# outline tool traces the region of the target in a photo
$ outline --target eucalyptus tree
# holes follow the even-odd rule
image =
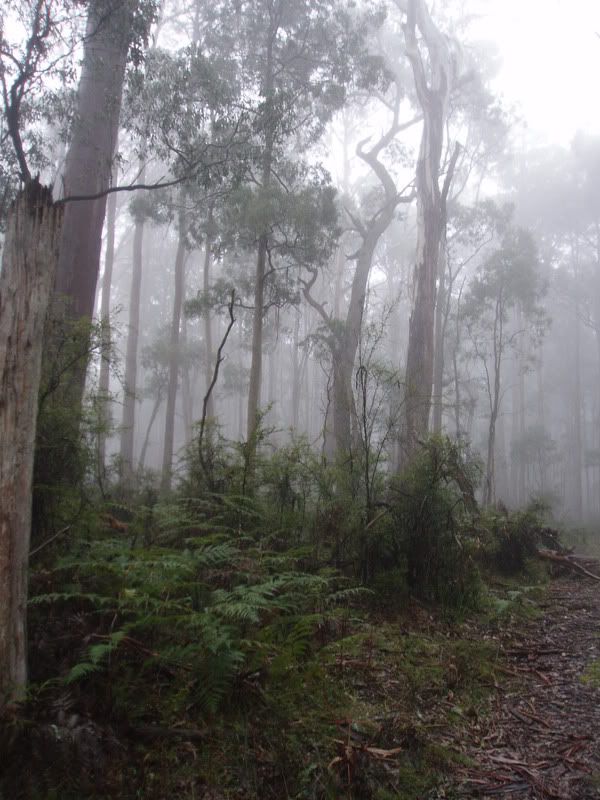
[[[503,381],[506,357],[509,353],[524,349],[528,339],[538,339],[543,335],[546,318],[540,302],[546,288],[541,272],[536,244],[530,232],[509,225],[503,232],[499,247],[493,250],[483,262],[470,284],[464,303],[463,313],[470,340],[471,356],[478,361],[483,370],[483,384],[489,410],[484,501],[488,505],[495,501],[495,457],[496,429],[504,391]],[[513,314],[518,309],[519,315]]]
[[[142,43],[152,16],[152,5],[107,0],[92,0],[87,9],[87,25],[83,43],[83,57],[73,125],[64,178],[65,198],[60,204],[32,176],[31,166],[36,156],[34,127],[30,124],[37,93],[43,95],[44,77],[66,75],[57,66],[64,63],[63,36],[71,5],[35,0],[7,8],[26,30],[22,47],[8,40],[4,29],[0,35],[0,68],[4,117],[14,152],[14,163],[25,188],[10,211],[0,284],[2,327],[0,334],[0,383],[5,391],[0,409],[3,446],[0,450],[0,483],[3,499],[0,544],[2,578],[0,602],[0,704],[21,693],[26,679],[26,643],[25,628],[33,463],[44,324],[53,283],[72,297],[72,313],[92,316],[99,261],[101,234],[116,136],[123,79],[128,54]],[[75,33],[69,40],[73,48],[77,41]],[[78,200],[82,196],[95,199]]]
[[[113,160],[117,139],[126,66],[130,56],[138,59],[155,11],[154,3],[134,0],[92,0],[88,6],[86,34],[83,41],[83,56],[70,142],[61,183],[62,194],[69,199],[65,211],[55,291],[67,299],[70,313],[76,318],[93,316],[107,194],[110,187]]]
[[[265,298],[274,261],[278,255],[278,247],[274,246],[272,213],[274,209],[273,196],[281,189],[287,194],[288,188],[281,176],[291,148],[295,149],[294,160],[318,138],[327,119],[344,102],[344,88],[352,78],[352,62],[355,56],[365,57],[360,46],[361,34],[357,25],[358,13],[346,9],[336,0],[224,0],[214,5],[214,13],[218,19],[217,30],[228,38],[232,52],[236,53],[246,103],[257,97],[258,102],[252,113],[252,147],[253,165],[250,185],[254,194],[253,205],[261,212],[254,238],[255,254],[251,368],[248,397],[247,432],[249,440],[255,431],[260,400],[264,317],[266,309]]]
[[[395,180],[382,159],[399,133],[415,124],[415,120],[401,121],[400,116],[401,101],[404,97],[404,89],[397,75],[393,85],[389,126],[373,144],[367,148],[370,137],[358,143],[355,153],[369,168],[377,183],[363,199],[361,212],[346,207],[345,212],[349,220],[349,228],[358,240],[358,246],[351,258],[356,261],[345,318],[327,312],[326,304],[315,299],[311,291],[319,274],[313,267],[309,280],[304,281],[303,291],[306,299],[318,313],[325,327],[326,333],[324,340],[330,349],[332,370],[332,403],[333,433],[336,455],[343,459],[350,455],[352,448],[352,422],[356,423],[353,390],[353,372],[361,333],[367,288],[376,249],[382,236],[390,225],[400,204],[410,204],[415,197],[410,183],[403,191],[397,189]]]
[[[123,479],[126,484],[131,481],[134,455],[135,412],[137,377],[141,287],[143,267],[143,238],[145,221],[147,214],[142,198],[135,198],[131,206],[131,211],[134,221],[134,226],[131,288],[129,300],[129,313],[124,380],[123,413],[120,440],[120,456]],[[145,167],[142,161],[141,168],[141,176],[145,175]]]
[[[64,209],[53,201],[51,190],[32,178],[32,166],[37,160],[35,131],[31,123],[36,104],[44,95],[42,75],[51,72],[63,31],[56,17],[56,9],[51,0],[35,0],[17,7],[9,3],[5,10],[15,23],[16,41],[10,41],[4,28],[0,29],[0,81],[2,89],[3,139],[13,145],[5,174],[6,179],[22,186],[8,212],[0,278],[0,495],[2,499],[0,506],[0,711],[9,703],[23,699],[27,677],[27,647],[26,622],[34,449],[38,412],[37,402],[41,376],[43,329],[56,269]]]
[[[201,242],[206,208],[214,205],[216,197],[225,193],[237,179],[240,141],[247,136],[242,124],[245,115],[234,101],[237,90],[231,62],[226,53],[212,55],[209,48],[204,49],[201,42],[191,42],[173,53],[155,47],[146,56],[143,67],[132,74],[127,93],[127,127],[143,145],[145,159],[152,155],[172,172],[171,189],[158,195],[154,201],[156,221],[175,222],[177,233],[177,251],[175,259],[175,282],[170,334],[172,358],[170,364],[167,394],[165,436],[163,452],[163,489],[169,488],[173,450],[175,407],[180,369],[178,356],[185,288],[185,263],[189,253]],[[131,368],[126,371],[126,391],[122,457],[125,465],[133,466],[133,431],[135,420],[135,370],[136,356],[135,329],[138,319],[132,304],[132,348],[128,362]],[[139,291],[132,298],[134,306],[139,307]]]
[[[110,420],[109,396],[111,351],[112,339],[110,328],[110,313],[111,293],[115,255],[115,237],[117,210],[117,194],[113,193],[108,197],[106,213],[106,245],[100,305],[100,317],[103,327],[103,338],[98,386],[100,417],[100,427],[98,445],[98,459],[101,478],[104,478],[106,459],[106,434]],[[113,165],[112,185],[117,186],[117,171]]]
[[[440,432],[437,415],[442,416],[442,409],[446,402],[451,406],[455,436],[458,440],[470,436],[477,392],[469,375],[463,374],[464,360],[464,304],[472,271],[480,267],[492,248],[498,244],[502,229],[507,225],[512,210],[510,206],[500,207],[492,201],[486,200],[469,205],[464,205],[454,200],[449,209],[448,229],[444,249],[445,260],[443,285],[438,294],[436,310],[436,344],[436,371],[440,370],[437,381],[441,398],[435,398],[434,415],[434,432]],[[468,423],[462,422],[466,410]],[[445,390],[447,384],[451,388],[446,395]]]
[[[442,432],[445,389],[449,382],[446,373],[446,341],[449,331],[449,314],[453,302],[452,293],[457,289],[465,266],[477,256],[486,239],[487,233],[480,227],[488,213],[481,189],[484,181],[497,178],[508,162],[508,134],[512,121],[502,102],[489,88],[496,71],[495,59],[477,42],[469,46],[469,68],[465,63],[464,76],[450,96],[445,147],[444,163],[451,166],[451,153],[456,155],[453,179],[447,199],[447,224],[443,226],[440,247],[438,285],[436,295],[432,430],[438,434]],[[456,141],[462,142],[457,150]]]
[[[415,299],[410,319],[404,397],[403,448],[407,459],[413,455],[428,428],[433,382],[436,287],[439,271],[440,247],[446,222],[446,204],[453,171],[453,164],[458,155],[456,149],[447,170],[442,186],[440,186],[440,175],[450,96],[459,78],[459,58],[453,41],[441,31],[434,21],[424,0],[393,0],[405,17],[403,25],[405,50],[411,65],[417,97],[423,116],[421,143],[416,168],[417,204],[417,235],[415,269]]]

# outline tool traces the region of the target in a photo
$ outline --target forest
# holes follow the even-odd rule
[[[565,88],[544,78],[543,64],[566,57],[570,28],[600,54],[600,34],[583,22],[584,1],[550,11],[566,44],[532,38],[524,70],[510,92],[505,65],[514,56],[499,37],[503,13],[508,33],[519,3],[471,0],[3,0],[0,23],[0,800],[83,800],[89,798],[216,800],[415,800],[484,797],[586,800],[600,795],[600,476],[600,120],[572,119],[568,134],[539,133],[514,95],[532,77],[560,117]],[[597,111],[594,83],[573,73],[569,93]]]

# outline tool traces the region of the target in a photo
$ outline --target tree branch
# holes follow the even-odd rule
[[[224,360],[223,351],[230,333],[235,322],[235,318],[233,313],[235,298],[235,290],[232,290],[228,310],[230,321],[217,351],[217,356],[212,379],[203,400],[203,406],[198,439],[198,453],[201,466],[206,477],[209,478],[209,472],[203,450],[203,441],[207,416],[207,412],[209,401],[217,381],[221,364]]]

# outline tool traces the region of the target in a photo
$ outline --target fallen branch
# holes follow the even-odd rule
[[[588,570],[580,564],[573,560],[572,556],[563,555],[551,550],[539,549],[538,554],[540,558],[562,564],[573,570],[594,580],[600,582],[600,576],[593,573]]]
[[[29,556],[31,558],[48,545],[58,538],[66,533],[71,529],[71,525],[67,525],[56,533],[44,541],[39,545],[30,551]]]

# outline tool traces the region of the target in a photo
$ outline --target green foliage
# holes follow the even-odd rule
[[[403,709],[410,710],[418,697],[455,697],[451,712],[456,725],[480,703],[484,685],[494,678],[494,648],[476,641],[457,641],[400,623],[403,614],[432,622],[437,602],[445,616],[462,615],[478,603],[480,586],[475,562],[483,535],[491,537],[488,523],[481,521],[473,496],[478,469],[453,442],[439,438],[428,441],[410,471],[390,487],[379,473],[371,516],[367,513],[361,465],[325,465],[303,438],[271,451],[268,430],[258,425],[252,481],[247,479],[249,450],[212,435],[212,489],[190,451],[187,476],[166,502],[149,493],[131,496],[128,506],[108,503],[93,536],[74,537],[67,555],[31,574],[31,676],[47,709],[64,702],[109,726],[121,741],[131,730],[139,749],[128,766],[116,761],[122,779],[149,798],[169,796],[189,779],[189,796],[219,784],[227,798],[246,785],[248,797],[259,797],[264,788],[281,797],[280,772],[298,796],[338,796],[348,777],[326,766],[338,754],[336,718],[367,716],[355,706],[359,695],[373,705],[372,714],[388,716],[390,690]],[[410,726],[390,734],[377,726],[374,743],[384,748],[407,742],[407,752],[399,756],[393,786],[411,797],[409,787],[435,787],[448,762],[423,733]],[[393,783],[374,761],[353,771],[353,790],[369,798]],[[199,748],[176,737],[179,729],[210,733]],[[139,744],[136,730],[167,732],[168,741]],[[109,525],[115,517],[128,522],[116,537]],[[75,776],[83,759],[75,752],[69,769]],[[369,585],[358,586],[365,558]],[[57,783],[51,768],[39,786]],[[132,797],[129,784],[110,795]],[[268,753],[258,772],[250,765]],[[78,784],[73,797],[88,795]],[[427,610],[409,595],[428,601]],[[183,755],[190,746],[198,756]]]
[[[481,522],[484,540],[484,560],[495,569],[507,574],[516,574],[525,570],[530,559],[534,558],[540,545],[560,549],[558,532],[546,526],[545,518],[548,508],[537,501],[524,509],[512,512],[488,510],[481,518]]]
[[[397,552],[405,561],[408,586],[413,593],[429,601],[440,603],[449,610],[462,611],[477,604],[480,585],[474,559],[476,544],[475,536],[470,533],[472,518],[476,510],[473,494],[478,474],[478,466],[468,461],[457,444],[445,438],[433,437],[426,442],[409,469],[403,474],[395,488],[393,514]]]
[[[233,534],[200,532],[191,517],[173,510],[163,516],[161,537],[181,542],[177,549],[162,544],[144,548],[132,547],[130,541],[107,539],[88,542],[59,562],[54,573],[66,589],[32,596],[32,613],[46,613],[55,624],[64,614],[77,614],[78,624],[74,636],[91,642],[70,665],[63,678],[66,685],[94,680],[97,692],[103,680],[113,696],[114,713],[144,716],[152,712],[140,690],[151,675],[163,676],[162,696],[153,713],[167,721],[184,708],[194,707],[199,714],[214,714],[230,695],[244,665],[253,671],[278,672],[293,667],[304,656],[315,631],[330,607],[357,599],[353,592],[338,593],[339,578],[295,571],[292,557],[271,556],[267,551],[257,552],[251,542]],[[140,695],[135,709],[136,684]]]
[[[100,407],[91,394],[82,401],[85,372],[91,358],[104,352],[106,348],[106,329],[103,323],[92,324],[84,319],[72,321],[57,303],[46,324],[41,383],[38,404],[38,415],[35,450],[33,507],[33,520],[34,546],[38,536],[45,536],[81,519],[86,509],[86,482],[96,474],[97,466],[96,444],[99,433],[106,430],[107,423]]]

